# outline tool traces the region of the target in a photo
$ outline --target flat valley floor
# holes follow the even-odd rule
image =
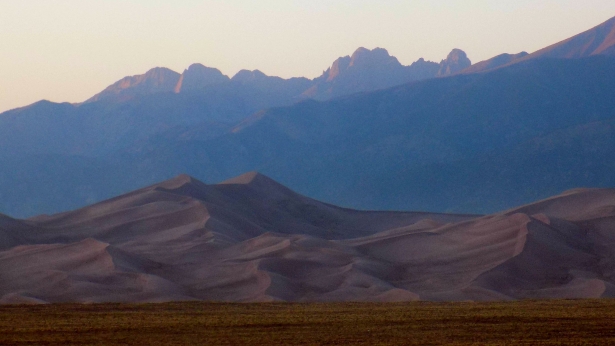
[[[70,304],[15,306],[0,306],[0,345],[293,345],[564,345],[615,345],[615,300],[562,300],[558,301],[525,301],[502,303],[399,303],[245,304],[204,303],[198,302],[151,304]]]

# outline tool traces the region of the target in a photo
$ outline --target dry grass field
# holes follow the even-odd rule
[[[615,344],[615,300],[566,300],[562,301],[524,301],[508,303],[407,303],[381,304],[359,303],[303,304],[231,304],[205,303],[127,304],[73,304],[22,306],[0,306],[0,345],[241,345],[245,344],[268,345],[530,345],[600,345]]]

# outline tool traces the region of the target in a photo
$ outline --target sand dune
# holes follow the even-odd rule
[[[374,212],[350,210],[329,205],[300,195],[258,173],[248,173],[217,185],[207,185],[186,175],[75,211],[21,221],[0,214],[0,303],[11,303],[204,300],[224,301],[364,301],[455,300],[501,300],[531,298],[582,298],[615,296],[615,189],[577,189],[548,199],[493,215],[481,216],[402,212]]]
[[[27,242],[24,238],[25,234],[31,233],[35,227],[26,222],[19,221],[2,214],[0,214],[0,251],[11,248],[15,246],[24,244]]]

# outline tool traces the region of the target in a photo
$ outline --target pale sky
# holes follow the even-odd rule
[[[258,69],[269,75],[285,77],[302,76],[314,79],[338,57],[351,54],[358,47],[385,48],[406,66],[421,57],[438,62],[453,48],[463,49],[474,63],[502,53],[531,52],[591,28],[615,16],[615,0],[326,0],[174,0],[0,0],[0,111],[23,106],[42,99],[58,102],[81,102],[126,75],[141,74],[156,66],[168,67],[180,73],[193,62],[217,68],[230,77],[240,69]]]

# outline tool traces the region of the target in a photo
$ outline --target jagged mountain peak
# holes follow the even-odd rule
[[[446,76],[454,74],[467,68],[471,66],[471,62],[467,55],[463,50],[455,48],[448,54],[447,58],[441,61],[439,70],[437,76]]]
[[[380,48],[375,48],[371,50],[363,47],[358,47],[351,56],[347,56],[341,57],[335,60],[330,68],[322,74],[327,82],[330,82],[341,76],[352,74],[362,73],[362,71],[371,70],[389,69],[402,68],[403,66],[399,63],[398,59],[390,55],[386,49]]]
[[[314,80],[314,85],[302,94],[302,98],[313,98],[321,100],[354,93],[381,89],[418,80],[435,77],[440,65],[421,59],[409,66],[402,65],[397,58],[389,54],[386,49],[380,48],[368,49],[360,46],[352,55],[338,58],[333,63],[322,75]]]

